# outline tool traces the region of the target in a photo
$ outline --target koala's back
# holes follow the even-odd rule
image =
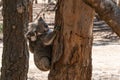
[[[40,38],[42,38],[41,36],[38,40],[37,38],[36,44],[35,42],[36,45],[34,49],[34,53],[36,53],[40,56],[42,57],[46,56],[50,58],[51,58],[52,49],[52,45],[45,46]],[[44,36],[43,35],[43,37],[44,37]]]

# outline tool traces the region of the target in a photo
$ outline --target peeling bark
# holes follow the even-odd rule
[[[113,1],[109,0],[83,0],[83,1],[95,10],[101,18],[102,19],[109,25],[118,36],[120,36],[120,7],[117,6]]]
[[[58,4],[57,8],[55,21],[55,25],[61,27],[60,33],[59,31],[54,42],[53,49],[52,60],[52,64],[51,69],[49,75],[49,80],[91,80],[92,72],[92,62],[91,58],[92,40],[92,35],[93,21],[94,11],[88,6],[81,1],[83,0],[58,0]]]

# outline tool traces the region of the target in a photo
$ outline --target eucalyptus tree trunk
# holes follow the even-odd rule
[[[115,4],[112,0],[83,0],[85,3],[91,7],[97,12],[101,19],[103,19],[112,29],[120,38],[120,7]]]
[[[28,58],[29,58],[27,46],[25,37],[24,36],[24,31],[27,26],[28,21],[29,22],[28,18],[29,20],[28,10],[29,0],[3,0],[3,18],[4,16],[3,23],[3,48],[2,61],[1,76],[1,80],[27,80],[28,66]]]
[[[32,22],[33,20],[33,0],[29,1],[29,22]]]
[[[38,5],[38,0],[34,0],[36,5],[37,3]]]
[[[0,7],[3,6],[3,0],[1,0],[0,3]]]
[[[55,25],[56,27],[60,27],[60,31],[58,31],[57,36],[54,42],[53,46],[52,63],[51,69],[49,75],[49,80],[91,80],[92,72],[92,64],[91,53],[93,37],[92,33],[93,25],[93,21],[94,13],[93,9],[88,6],[81,1],[83,0],[58,0],[57,11],[56,9]]]
[[[48,0],[48,3],[52,2],[50,1],[52,0]]]
[[[120,0],[119,0],[119,3],[118,4],[120,8]]]

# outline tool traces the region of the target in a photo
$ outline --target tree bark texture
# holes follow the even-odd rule
[[[33,0],[29,1],[29,22],[32,22],[33,20]]]
[[[102,19],[112,28],[115,33],[117,33],[118,36],[120,36],[120,7],[115,4],[112,0],[83,0],[86,4],[90,5],[99,15],[101,18]]]
[[[57,10],[56,13],[55,22],[55,26],[60,27],[61,30],[57,33],[57,36],[54,42],[53,48],[52,59],[52,66],[49,75],[49,80],[91,80],[92,72],[92,68],[91,53],[93,36],[92,35],[93,22],[94,10],[82,2],[82,0],[58,0]]]
[[[120,0],[119,1],[118,5],[120,8]]]
[[[3,47],[4,45],[3,50],[2,61],[1,76],[1,80],[27,80],[28,66],[28,58],[29,58],[27,46],[25,36],[24,38],[24,33],[26,26],[27,28],[27,24],[29,21],[29,17],[28,12],[29,14],[28,7],[29,3],[28,2],[30,1],[26,0],[3,0],[3,18],[4,16],[3,23],[3,37],[4,35],[3,40],[4,40],[3,43]]]

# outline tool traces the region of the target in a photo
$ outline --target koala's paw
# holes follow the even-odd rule
[[[38,68],[43,71],[48,71],[50,68],[50,61],[48,57],[42,57],[41,59],[37,60],[35,59],[39,59],[34,57],[35,61],[34,59],[35,63],[35,64],[37,67]]]

